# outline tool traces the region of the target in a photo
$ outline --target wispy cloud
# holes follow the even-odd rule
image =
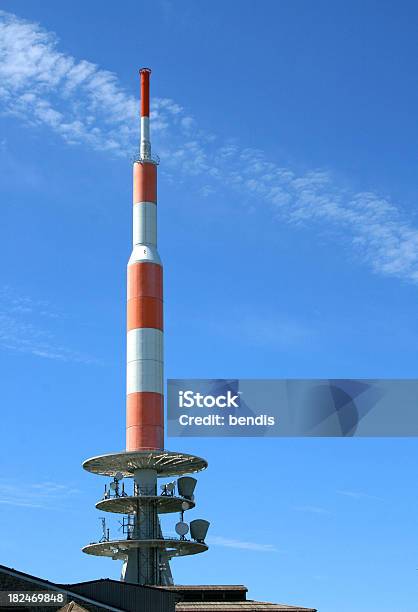
[[[351,255],[367,263],[374,272],[403,279],[414,283],[418,283],[418,230],[403,211],[388,198],[369,191],[354,193],[338,184],[331,172],[315,169],[300,175],[292,169],[266,159],[264,151],[244,147],[233,141],[221,142],[217,136],[199,129],[196,119],[171,99],[154,99],[152,109],[152,128],[159,151],[163,159],[166,177],[172,169],[179,175],[199,178],[201,197],[209,197],[215,190],[230,189],[237,190],[250,211],[259,203],[268,204],[273,217],[294,225],[309,224],[319,234],[325,227],[336,233],[335,240],[347,247]],[[47,126],[70,144],[84,144],[96,150],[124,155],[134,146],[132,126],[137,117],[137,100],[123,89],[115,75],[86,60],[79,60],[58,50],[57,37],[38,25],[0,11],[0,101],[4,113],[17,117],[28,125]]]
[[[85,144],[97,150],[126,155],[133,143],[131,126],[138,114],[138,102],[121,88],[115,75],[86,60],[77,61],[73,56],[57,51],[57,37],[34,23],[21,19],[9,13],[0,10],[0,96],[4,114],[17,117],[28,125],[36,126],[44,125],[56,132],[69,144]],[[182,108],[168,99],[153,99],[153,130],[157,132],[165,130],[169,118],[178,115]],[[191,124],[185,116],[185,125],[188,130]]]
[[[52,307],[51,303],[45,300],[41,300],[17,294],[10,286],[4,285],[6,286],[0,287],[0,304],[4,304],[7,303],[9,313],[14,314],[32,314],[36,313],[43,317],[52,318],[59,318],[60,314]]]
[[[6,480],[0,480],[0,505],[5,505],[19,507],[46,509],[57,509],[56,506],[61,502],[66,500],[79,493],[79,490],[73,487],[47,481],[36,483],[18,483]]]
[[[339,490],[336,492],[340,495],[354,499],[359,500],[365,499],[379,501],[384,501],[384,499],[378,496],[373,495],[363,492],[359,491],[345,490]]]
[[[270,544],[266,544],[244,541],[234,539],[226,538],[219,536],[213,536],[208,539],[210,545],[226,547],[230,548],[241,549],[260,552],[277,552],[278,550],[274,545]]]
[[[54,336],[51,330],[51,319],[58,319],[61,315],[46,301],[33,299],[27,296],[19,295],[9,287],[2,287],[0,291],[0,348],[14,352],[23,353],[39,357],[66,362],[75,362],[88,364],[99,363],[97,359],[64,346]]]

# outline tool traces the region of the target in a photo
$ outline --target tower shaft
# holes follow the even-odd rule
[[[141,88],[141,129],[139,153],[133,164],[133,246],[127,269],[127,387],[126,410],[126,451],[96,456],[84,462],[84,468],[93,473],[113,478],[112,482],[105,486],[103,498],[97,502],[96,507],[105,512],[125,514],[122,524],[124,536],[112,540],[104,524],[103,538],[82,548],[85,553],[124,561],[121,580],[142,585],[169,585],[173,583],[170,565],[171,558],[204,552],[208,548],[201,533],[190,527],[192,540],[184,538],[184,511],[195,507],[193,491],[179,481],[161,485],[162,493],[158,494],[157,479],[193,473],[207,468],[205,459],[184,453],[172,452],[164,449],[163,326],[163,270],[157,247],[157,161],[152,157],[149,118],[149,68],[140,70]],[[176,532],[180,537],[163,537],[159,517],[160,513],[180,513],[182,523],[177,523]],[[133,478],[133,486],[129,487],[125,480],[121,486],[123,478]]]
[[[128,265],[127,294],[127,405],[126,428],[126,451],[134,451],[152,449],[162,449],[164,445],[163,352],[163,271],[157,248],[157,164],[151,158],[151,149],[149,123],[149,69],[142,69],[140,73],[141,79],[141,122],[140,155],[133,165],[133,249]]]

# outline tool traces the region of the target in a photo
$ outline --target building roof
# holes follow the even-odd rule
[[[217,601],[181,602],[176,605],[176,612],[318,612],[314,609],[310,608],[305,608],[284,604],[280,604],[265,602],[261,602],[249,600],[243,601]]]
[[[248,588],[244,585],[185,585],[175,584],[177,585],[158,587],[169,590],[186,590],[191,591],[195,590],[218,591],[243,591],[247,592]]]
[[[0,590],[19,591],[51,591],[66,594],[66,600],[60,611],[65,612],[135,612],[139,610],[157,612],[175,612],[175,605],[179,596],[174,592],[164,592],[155,587],[147,587],[108,579],[104,579],[78,583],[73,585],[53,583],[47,580],[33,576],[5,566],[0,565]],[[18,607],[22,612],[34,609],[29,607]],[[16,608],[5,608],[11,610]],[[52,609],[56,609],[53,605]]]
[[[316,609],[279,603],[262,602],[246,599],[248,588],[243,585],[174,585],[167,587],[159,587],[167,590],[176,591],[182,600],[176,606],[176,612],[290,612],[317,612]]]
[[[160,588],[174,592],[180,597],[181,601],[245,601],[248,589],[243,585],[173,585],[171,586],[165,586]]]
[[[86,608],[79,606],[76,602],[72,601],[67,604],[58,610],[57,612],[88,612]]]
[[[150,610],[157,612],[161,612],[169,610],[174,612],[179,596],[176,592],[164,591],[157,587],[151,586],[146,586],[110,579],[99,579],[90,581],[66,585],[65,586],[72,591],[108,604],[120,607],[127,612],[135,612],[138,610]]]
[[[0,565],[0,589],[17,591],[21,590],[28,591],[44,590],[61,592],[67,595],[67,601],[59,612],[135,612],[139,610],[158,612],[172,611],[181,612],[318,612],[314,609],[291,605],[256,601],[246,599],[247,589],[244,585],[176,585],[165,587],[148,587],[107,579],[102,579],[72,584],[58,584]],[[23,611],[30,608],[19,608]]]
[[[65,594],[70,601],[76,604],[89,612],[100,612],[104,611],[117,612],[125,612],[119,607],[114,607],[105,603],[99,602],[93,599],[71,591],[66,586],[53,583],[47,580],[10,568],[6,566],[0,565],[0,589],[14,591],[37,591],[42,590],[53,591]],[[22,611],[30,608],[18,607]]]

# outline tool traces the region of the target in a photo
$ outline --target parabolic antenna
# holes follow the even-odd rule
[[[185,511],[189,509],[190,508],[190,504],[187,502],[182,502],[181,507],[183,511]]]
[[[174,490],[175,486],[175,482],[171,482],[167,484],[166,487],[169,492],[172,492]]]
[[[109,487],[111,490],[115,490],[117,487],[117,483],[113,482],[111,482],[109,486]]]
[[[189,530],[189,526],[184,522],[178,522],[175,527],[175,530],[178,535],[183,536],[187,534]]]
[[[117,472],[115,475],[115,479],[118,481],[122,480],[123,478],[123,473],[121,472]]]

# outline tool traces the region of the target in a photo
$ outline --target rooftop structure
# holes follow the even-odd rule
[[[49,605],[47,607],[19,606],[19,610],[25,611],[42,610],[65,612],[100,612],[104,611],[123,612],[135,612],[139,610],[157,612],[318,612],[314,609],[290,605],[256,601],[247,599],[247,588],[243,585],[179,585],[167,587],[150,587],[107,579],[102,579],[70,584],[59,584],[4,566],[0,565],[0,592],[41,592],[63,597],[63,604]],[[1,610],[16,610],[16,604],[10,607],[1,604]]]

